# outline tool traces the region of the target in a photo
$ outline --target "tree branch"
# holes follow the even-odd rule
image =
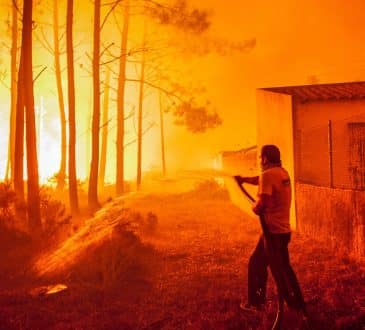
[[[43,40],[39,37],[37,33],[34,33],[35,38],[38,40],[38,41],[43,47],[45,49],[52,55],[54,54],[54,50],[53,49],[46,39],[45,38],[44,33],[43,36]],[[42,34],[42,30],[41,28],[41,32]]]
[[[100,26],[100,31],[102,30],[107,20],[107,19],[112,12],[113,12],[115,8],[122,0],[118,0],[114,2],[114,3],[104,18],[104,19],[101,25]]]
[[[114,45],[114,42],[111,43],[106,47],[104,49],[100,54],[100,57],[103,56],[103,55],[110,47]]]
[[[184,98],[183,100],[179,95],[176,94],[172,91],[170,91],[164,88],[154,84],[147,81],[144,81],[143,83],[162,92],[166,94],[174,97],[183,102],[184,102]],[[137,79],[133,79],[127,78],[126,81],[134,82],[138,82],[140,83],[141,81]]]
[[[18,6],[17,5],[16,0],[12,0],[12,2],[17,11],[20,16],[21,17],[22,17],[22,13],[20,11]]]
[[[134,51],[130,50],[129,52],[122,54],[116,57],[111,60],[104,62],[100,63],[100,65],[106,65],[114,62],[120,59],[121,57],[135,55],[133,54],[144,52],[149,50],[146,48],[141,48]]]
[[[156,124],[154,123],[150,123],[150,125],[142,132],[142,136],[146,134],[152,127],[156,126]],[[137,142],[137,138],[133,140],[124,145],[124,149],[125,148],[130,145],[136,142]]]
[[[113,118],[111,118],[108,120],[98,128],[100,129],[108,125],[109,121],[110,123]]]
[[[0,82],[6,89],[10,90],[10,86],[7,85],[3,80],[4,79],[0,79]]]
[[[37,80],[42,73],[47,69],[47,66],[45,66],[38,74],[33,80],[33,83]]]

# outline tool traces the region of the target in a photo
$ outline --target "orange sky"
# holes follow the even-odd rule
[[[209,36],[234,41],[242,41],[256,37],[257,45],[251,52],[243,54],[238,53],[229,56],[209,55],[187,61],[184,70],[190,74],[193,80],[207,88],[208,96],[218,110],[224,121],[222,127],[202,135],[187,134],[184,129],[168,125],[166,129],[168,137],[167,146],[167,160],[169,166],[182,167],[207,166],[218,151],[226,149],[238,149],[255,143],[255,89],[259,87],[304,84],[309,83],[309,76],[316,76],[320,83],[360,80],[365,80],[365,24],[362,16],[365,11],[365,1],[361,0],[343,1],[336,0],[278,1],[238,1],[194,0],[198,6],[208,9],[212,14],[212,24]],[[152,165],[159,166],[158,126],[147,140],[152,141],[145,151],[145,169]],[[0,85],[0,121],[6,121],[8,114],[6,89]],[[8,13],[5,4],[11,0],[0,0],[0,15],[2,36]],[[88,98],[91,87],[83,86],[85,99],[80,108],[90,106]],[[86,20],[77,22],[79,28],[91,30],[88,24],[92,17],[91,11]],[[0,175],[2,176],[6,150],[1,150]],[[7,134],[0,133],[0,143],[4,144],[7,140]],[[1,58],[0,71],[6,69],[6,59]],[[49,85],[49,77],[39,81],[40,86]],[[5,54],[9,51],[1,44],[1,53]],[[38,56],[34,60],[41,63],[44,59]],[[81,7],[77,9],[78,15],[86,9]],[[87,39],[84,34],[80,40]],[[82,6],[89,6],[85,1]]]
[[[257,37],[257,46],[250,54],[240,54],[227,58],[218,58],[210,59],[207,69],[202,70],[210,81],[209,86],[218,106],[225,115],[225,124],[220,135],[227,143],[227,148],[245,144],[246,139],[245,134],[248,130],[250,138],[255,135],[254,125],[246,126],[247,121],[254,123],[255,111],[255,88],[272,86],[306,84],[309,76],[315,75],[321,83],[357,80],[365,80],[365,23],[363,17],[365,1],[357,0],[349,2],[328,0],[290,1],[228,1],[207,0],[198,2],[214,9],[212,31],[216,36],[237,40]],[[228,6],[229,2],[237,5]],[[250,142],[255,139],[248,138]]]

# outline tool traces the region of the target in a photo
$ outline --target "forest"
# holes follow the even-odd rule
[[[169,5],[152,1],[117,1],[110,3],[95,2],[93,6],[79,3],[77,8],[72,2],[47,1],[18,3],[14,1],[4,5],[12,9],[7,21],[7,46],[10,50],[9,69],[2,70],[2,83],[8,88],[10,96],[8,120],[8,152],[4,176],[6,181],[13,186],[17,201],[16,206],[17,218],[27,218],[28,229],[36,233],[41,231],[40,198],[40,179],[60,192],[68,191],[68,204],[73,216],[80,212],[78,186],[85,184],[87,192],[87,207],[91,212],[100,206],[98,193],[103,192],[106,183],[114,185],[113,194],[120,195],[128,190],[125,171],[135,164],[134,173],[134,187],[139,190],[142,180],[143,141],[149,130],[154,128],[159,134],[161,173],[166,174],[164,122],[166,114],[172,114],[175,125],[181,125],[194,134],[219,126],[222,121],[215,109],[204,96],[203,87],[193,87],[194,81],[187,82],[178,78],[183,73],[177,55],[194,56],[195,49],[193,43],[199,43],[197,36],[209,28],[208,14],[203,10],[189,8],[184,0]],[[86,10],[94,15],[89,25],[81,28],[93,30],[92,36],[85,31],[78,33],[75,29],[74,6],[78,12]],[[192,49],[185,43],[183,48],[173,40],[172,33],[180,33],[182,41],[190,40]],[[209,48],[219,47],[207,41],[202,51],[210,52]],[[126,151],[129,145],[134,145],[135,156]],[[83,14],[78,20],[88,21],[88,14]],[[91,94],[86,107],[85,102],[87,91]],[[49,107],[58,108],[57,114]],[[82,75],[83,80],[79,79],[75,75]]]

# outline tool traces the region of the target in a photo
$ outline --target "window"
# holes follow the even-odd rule
[[[351,123],[348,123],[349,139],[349,162],[348,169],[350,181],[351,185],[353,189],[365,189],[365,122],[355,122]]]

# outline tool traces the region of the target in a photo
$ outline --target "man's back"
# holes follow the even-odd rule
[[[259,187],[258,194],[266,194],[270,196],[270,201],[264,212],[265,218],[270,233],[286,233],[290,232],[290,223],[289,219],[290,215],[291,191],[290,178],[288,172],[280,166],[274,166],[276,167],[271,167],[263,171],[259,179]]]

